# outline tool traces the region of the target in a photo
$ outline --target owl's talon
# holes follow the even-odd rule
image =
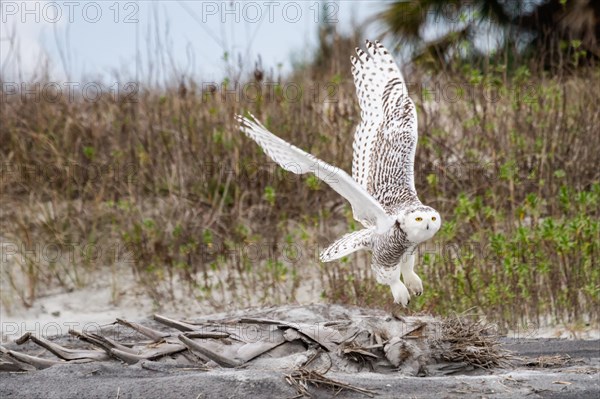
[[[391,284],[390,286],[394,298],[394,302],[400,304],[406,308],[410,302],[410,295],[408,290],[404,284],[399,280]]]
[[[406,286],[411,294],[418,296],[422,295],[423,289],[422,281],[419,276],[415,273],[411,271],[403,274],[403,279]]]

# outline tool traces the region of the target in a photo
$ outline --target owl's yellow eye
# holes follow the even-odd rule
[[[433,218],[432,216],[432,221],[435,221],[436,219],[435,215]]]
[[[422,217],[419,217],[415,218],[416,221],[419,222],[423,220]]]

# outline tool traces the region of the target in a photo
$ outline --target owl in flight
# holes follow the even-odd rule
[[[410,294],[421,295],[423,291],[422,281],[414,271],[415,252],[417,245],[433,237],[441,225],[441,218],[438,212],[430,207],[422,204],[417,195],[414,183],[414,162],[418,136],[416,108],[410,98],[402,75],[389,52],[378,42],[366,41],[367,53],[356,47],[356,57],[351,57],[353,76],[361,111],[361,121],[354,134],[353,151],[352,177],[342,170],[327,163],[275,136],[252,116],[253,120],[237,115],[242,131],[261,146],[265,153],[285,170],[298,174],[311,172],[350,202],[354,218],[363,225],[363,229],[345,235],[333,243],[320,254],[321,261],[326,262],[336,260],[359,250],[372,250],[372,268],[378,283],[390,286],[395,302],[407,306],[410,300]]]

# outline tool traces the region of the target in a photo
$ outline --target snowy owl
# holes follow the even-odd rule
[[[421,203],[417,195],[414,183],[414,161],[418,136],[416,108],[408,95],[407,88],[401,73],[389,52],[378,41],[372,42],[366,40],[367,53],[356,47],[357,57],[351,56],[353,77],[361,110],[361,121],[354,134],[352,177],[342,170],[327,163],[273,135],[252,116],[253,120],[237,115],[242,131],[261,146],[265,153],[285,170],[299,174],[311,172],[350,202],[354,218],[366,228],[345,235],[324,250],[320,256],[321,261],[326,262],[335,260],[364,249],[372,251],[372,268],[379,283],[390,286],[395,302],[407,306],[410,300],[410,294],[421,295],[423,291],[422,281],[414,271],[415,250],[417,245],[433,237],[441,226],[441,216],[434,209]]]

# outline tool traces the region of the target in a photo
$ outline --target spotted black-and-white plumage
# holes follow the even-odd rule
[[[362,249],[370,249],[372,253],[372,268],[379,283],[390,285],[395,302],[406,306],[410,299],[409,289],[413,294],[420,295],[423,289],[421,280],[414,271],[414,250],[418,244],[431,238],[439,230],[441,223],[440,215],[432,208],[422,204],[418,198],[414,183],[414,161],[418,136],[416,109],[408,94],[407,88],[401,72],[388,51],[378,42],[366,41],[367,53],[357,47],[355,57],[351,57],[353,75],[361,112],[361,121],[354,134],[352,177],[342,170],[326,163],[275,136],[256,120],[237,116],[243,131],[260,145],[271,158],[286,170],[300,174],[312,172],[350,202],[355,219],[365,225],[364,229],[344,235],[321,253],[321,260],[325,262],[335,260]],[[404,285],[400,280],[402,274]]]

